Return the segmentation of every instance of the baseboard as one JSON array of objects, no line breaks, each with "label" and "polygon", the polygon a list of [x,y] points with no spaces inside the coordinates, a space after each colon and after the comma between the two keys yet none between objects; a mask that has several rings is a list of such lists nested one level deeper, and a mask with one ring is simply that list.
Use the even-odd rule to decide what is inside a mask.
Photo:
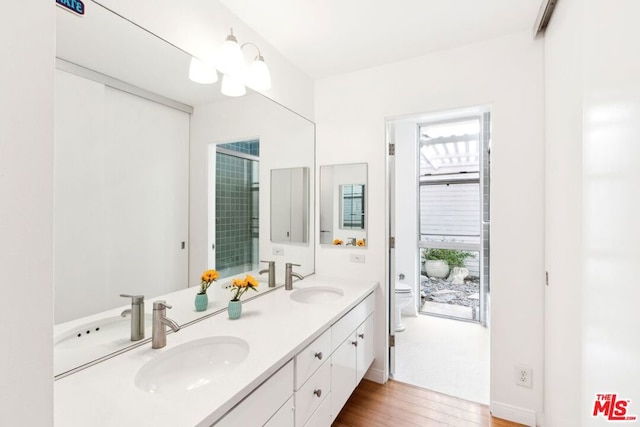
[{"label": "baseboard", "polygon": [[536,427],[536,413],[535,411],[514,406],[499,402],[491,402],[490,407],[490,411],[492,416],[532,427]]},{"label": "baseboard", "polygon": [[380,384],[384,384],[385,380],[384,371],[382,370],[370,368],[365,375],[364,379],[365,378],[372,381]]}]

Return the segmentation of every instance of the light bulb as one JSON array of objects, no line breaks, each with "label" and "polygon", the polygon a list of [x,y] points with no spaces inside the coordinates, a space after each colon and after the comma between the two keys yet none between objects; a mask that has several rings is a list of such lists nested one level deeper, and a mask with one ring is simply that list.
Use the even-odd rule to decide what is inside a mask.
[{"label": "light bulb", "polygon": [[231,34],[227,37],[220,50],[218,60],[218,69],[223,73],[238,78],[243,75],[244,67],[244,57],[242,53],[241,48],[231,29]]},{"label": "light bulb", "polygon": [[271,82],[270,73],[263,57],[258,55],[249,67],[246,77],[246,84],[254,90],[263,91],[271,88]]},{"label": "light bulb", "polygon": [[225,74],[222,79],[221,89],[221,93],[227,96],[237,97],[242,96],[246,94],[246,88],[242,81],[233,77],[229,75]]},{"label": "light bulb", "polygon": [[200,60],[198,58],[192,57],[191,59],[189,71],[189,78],[193,81],[197,83],[204,84],[212,84],[218,81],[218,77],[216,69],[211,65]]}]

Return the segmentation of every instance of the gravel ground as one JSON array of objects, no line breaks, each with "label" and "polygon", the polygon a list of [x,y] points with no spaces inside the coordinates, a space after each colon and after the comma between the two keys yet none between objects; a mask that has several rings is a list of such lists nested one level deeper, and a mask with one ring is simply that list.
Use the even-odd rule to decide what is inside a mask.
[{"label": "gravel ground", "polygon": [[422,301],[430,301],[472,307],[479,307],[479,278],[475,277],[469,277],[465,279],[463,284],[459,285],[453,285],[449,279],[429,278],[422,276],[421,293]]}]

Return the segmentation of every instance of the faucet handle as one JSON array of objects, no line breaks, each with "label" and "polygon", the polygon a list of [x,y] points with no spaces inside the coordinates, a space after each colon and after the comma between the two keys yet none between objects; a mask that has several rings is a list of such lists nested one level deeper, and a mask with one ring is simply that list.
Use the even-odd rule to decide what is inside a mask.
[{"label": "faucet handle", "polygon": [[286,263],[286,266],[292,267],[293,266],[301,266],[300,264],[290,263]]},{"label": "faucet handle", "polygon": [[132,298],[132,304],[138,304],[143,302],[144,300],[144,295],[134,295],[124,294],[120,294],[120,297]]},{"label": "faucet handle", "polygon": [[271,261],[261,260],[259,261],[263,263],[268,263],[270,265],[275,264],[275,261]]},{"label": "faucet handle", "polygon": [[166,304],[166,301],[162,300],[161,301],[157,301],[153,303],[153,309],[156,310],[170,309],[173,307],[170,305]]}]

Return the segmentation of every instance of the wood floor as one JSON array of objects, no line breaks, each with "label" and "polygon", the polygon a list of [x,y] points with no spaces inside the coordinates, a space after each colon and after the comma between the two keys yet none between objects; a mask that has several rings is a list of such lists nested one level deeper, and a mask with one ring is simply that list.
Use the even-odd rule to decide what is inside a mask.
[{"label": "wood floor", "polygon": [[377,427],[387,426],[400,427],[461,426],[475,427],[479,426],[506,427],[521,426],[519,424],[491,417],[487,406],[463,400],[414,386],[390,380],[384,386],[364,379],[354,392],[332,425],[332,427],[352,427],[356,426]]}]

